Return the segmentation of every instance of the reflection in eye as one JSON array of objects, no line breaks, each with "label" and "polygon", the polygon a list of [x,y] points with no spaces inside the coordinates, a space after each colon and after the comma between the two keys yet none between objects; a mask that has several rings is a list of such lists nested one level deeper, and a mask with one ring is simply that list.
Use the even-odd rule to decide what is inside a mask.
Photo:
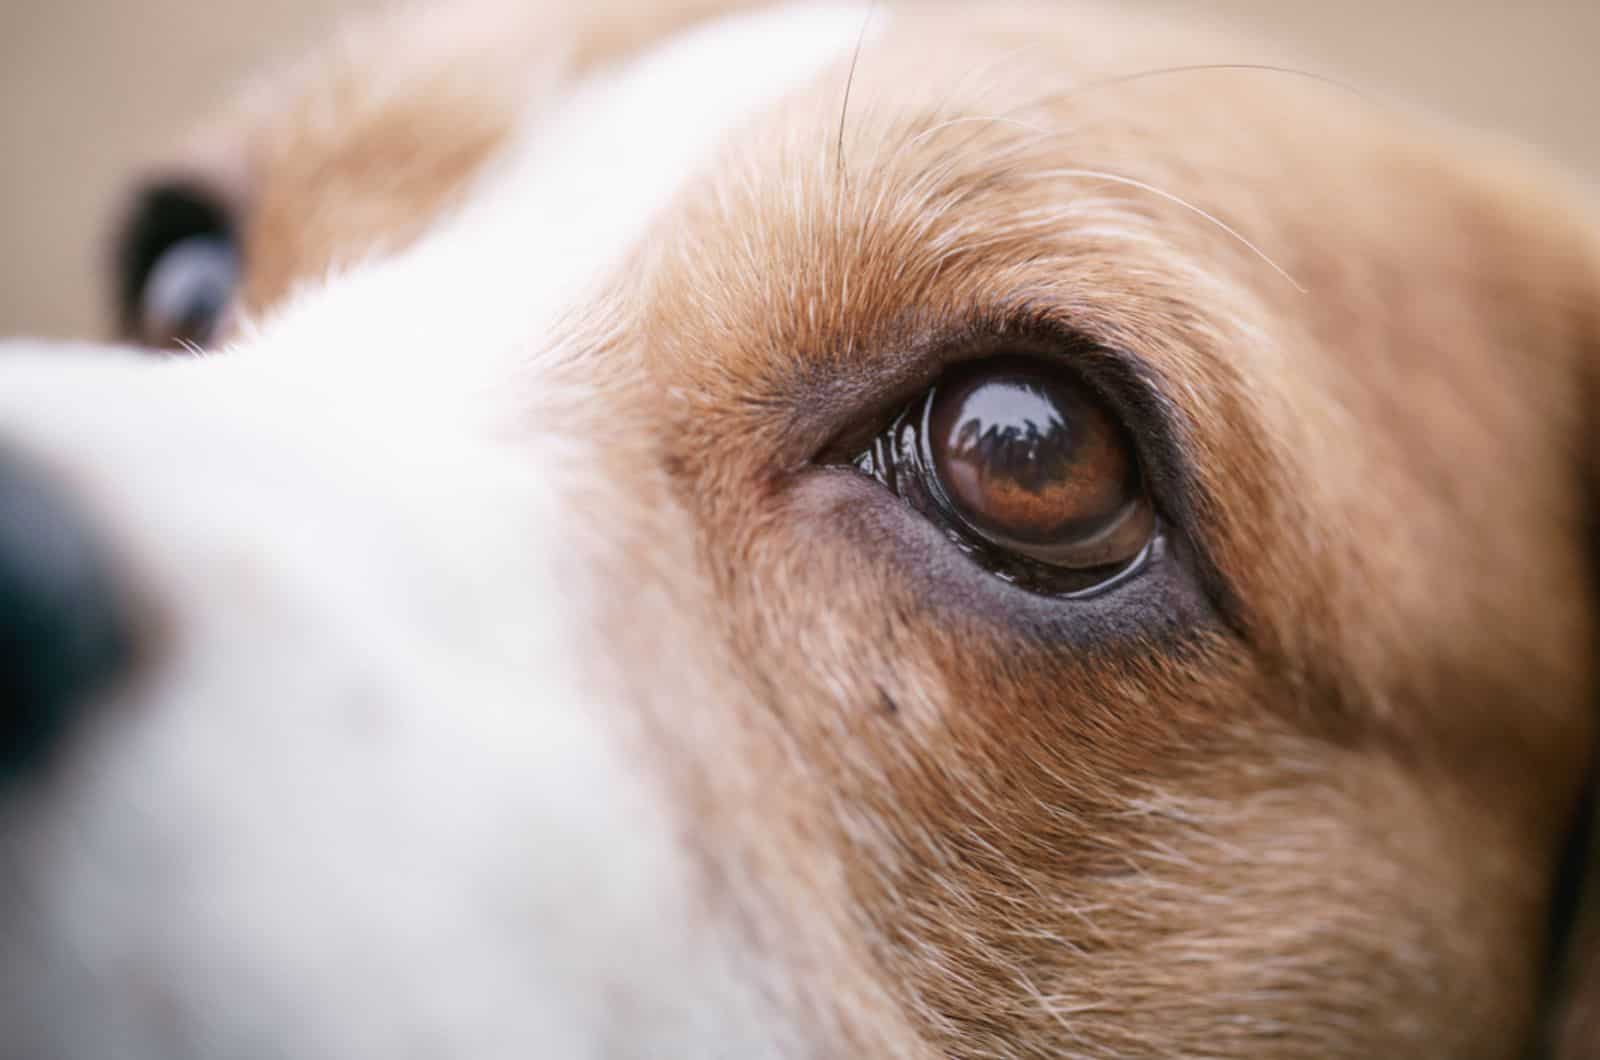
[{"label": "reflection in eye", "polygon": [[998,576],[1047,592],[1077,592],[1107,583],[1137,562],[1155,535],[1156,520],[1129,434],[1089,386],[1061,366],[1037,358],[1000,357],[970,365],[939,382],[909,408],[855,462],[937,522]]}]

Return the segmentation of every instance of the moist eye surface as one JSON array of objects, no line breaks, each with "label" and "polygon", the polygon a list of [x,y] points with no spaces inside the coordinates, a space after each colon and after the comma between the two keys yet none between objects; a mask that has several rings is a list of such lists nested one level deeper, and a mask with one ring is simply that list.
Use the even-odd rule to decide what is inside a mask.
[{"label": "moist eye surface", "polygon": [[996,576],[1044,593],[1061,595],[1095,589],[1120,577],[1139,561],[1157,532],[1154,509],[1145,490],[1136,449],[1125,428],[1092,388],[1064,366],[1039,357],[1002,356],[962,365],[913,401],[853,462],[947,530],[951,537]]},{"label": "moist eye surface", "polygon": [[1138,490],[1130,451],[1119,443],[1117,428],[1104,411],[1063,380],[1019,366],[1015,369],[981,372],[930,393],[925,438],[937,477],[949,502],[976,529],[1015,541],[1044,545],[1090,535],[1125,508],[1129,494]]}]

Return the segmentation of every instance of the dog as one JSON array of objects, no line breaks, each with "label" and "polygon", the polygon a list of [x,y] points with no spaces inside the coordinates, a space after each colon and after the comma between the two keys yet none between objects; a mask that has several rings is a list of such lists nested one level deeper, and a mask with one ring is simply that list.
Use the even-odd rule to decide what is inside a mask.
[{"label": "dog", "polygon": [[7,344],[0,367],[0,675],[6,694],[0,838],[0,1055],[35,1060],[212,1057],[1079,1057],[1466,1058],[1600,1055],[1597,905],[1584,872],[1596,732],[1595,373],[1600,361],[1600,226],[1582,188],[1514,148],[1289,65],[1272,46],[1109,7],[1042,4],[745,6],[721,1],[470,2],[379,14],[256,84],[134,187],[111,254],[119,345]]}]

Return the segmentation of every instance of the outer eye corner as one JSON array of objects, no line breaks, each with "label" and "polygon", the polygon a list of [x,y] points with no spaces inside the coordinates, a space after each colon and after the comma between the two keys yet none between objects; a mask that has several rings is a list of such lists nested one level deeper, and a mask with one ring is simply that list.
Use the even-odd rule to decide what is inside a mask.
[{"label": "outer eye corner", "polygon": [[119,330],[124,338],[150,348],[167,349],[206,345],[213,340],[232,301],[240,266],[234,219],[222,198],[191,179],[155,183],[142,191],[121,230],[115,247],[116,307]]},{"label": "outer eye corner", "polygon": [[1093,387],[1066,366],[1035,356],[1002,354],[962,365],[924,392],[852,462],[943,527],[956,544],[997,577],[1042,595],[1069,597],[1107,590],[1141,567],[1158,535],[1158,521],[1129,431]]}]

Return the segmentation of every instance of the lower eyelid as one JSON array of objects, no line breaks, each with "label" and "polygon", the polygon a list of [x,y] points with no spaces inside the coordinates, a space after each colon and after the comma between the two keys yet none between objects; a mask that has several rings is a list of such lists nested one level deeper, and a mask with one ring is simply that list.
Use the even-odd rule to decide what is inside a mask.
[{"label": "lower eyelid", "polygon": [[836,548],[849,551],[876,571],[887,571],[921,607],[928,621],[956,629],[971,623],[985,629],[1001,627],[1021,636],[1071,649],[1120,643],[1149,645],[1181,639],[1202,631],[1226,629],[1195,576],[1185,540],[1175,533],[1157,533],[1143,560],[1095,591],[1072,595],[1045,596],[997,578],[977,565],[945,532],[903,500],[854,469],[816,468],[795,478],[786,491],[788,519],[798,548]]}]

